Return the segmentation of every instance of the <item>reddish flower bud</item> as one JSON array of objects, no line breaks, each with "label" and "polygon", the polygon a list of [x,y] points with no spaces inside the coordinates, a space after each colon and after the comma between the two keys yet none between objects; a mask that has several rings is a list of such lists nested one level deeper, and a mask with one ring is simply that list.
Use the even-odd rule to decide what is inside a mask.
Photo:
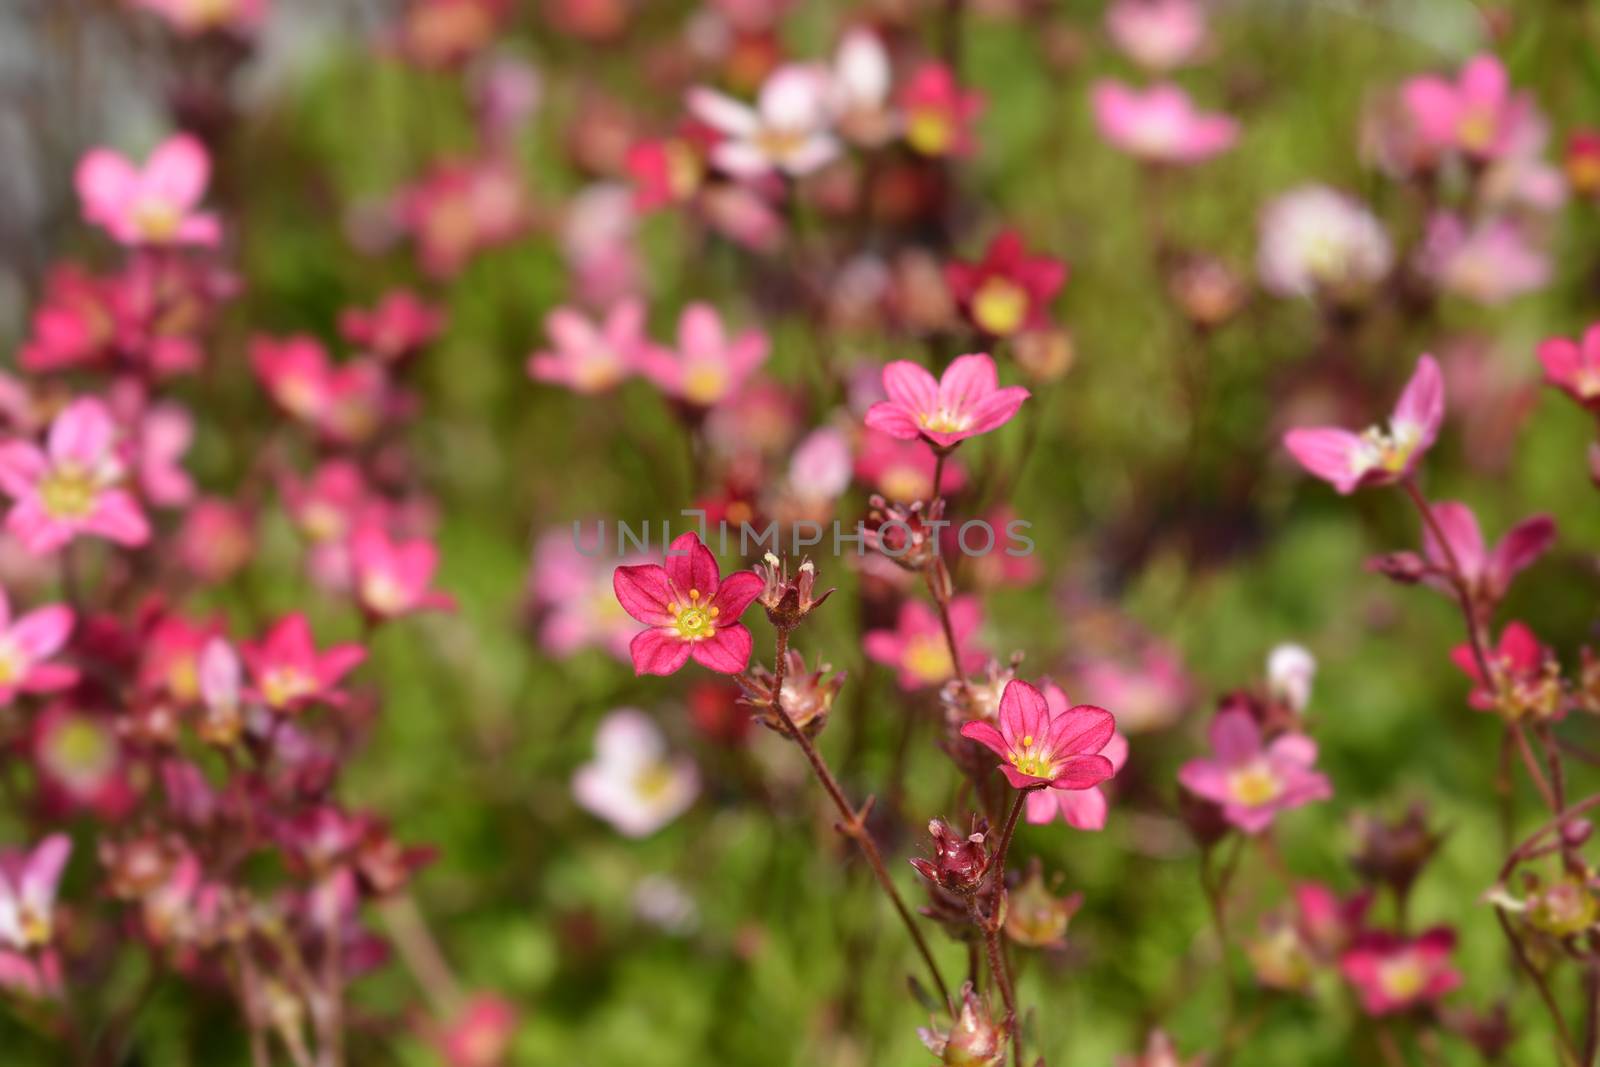
[{"label": "reddish flower bud", "polygon": [[910,862],[922,876],[939,887],[964,896],[976,893],[989,869],[989,856],[985,840],[987,823],[975,815],[970,834],[963,838],[941,819],[933,819],[927,827],[933,840],[933,859],[913,858]]},{"label": "reddish flower bud", "polygon": [[965,983],[961,991],[961,1009],[949,1029],[943,1032],[932,1029],[919,1029],[918,1033],[924,1044],[948,1067],[994,1067],[1003,1061],[1006,1040],[1004,1030],[993,1021],[986,1006],[974,992],[971,983]]}]

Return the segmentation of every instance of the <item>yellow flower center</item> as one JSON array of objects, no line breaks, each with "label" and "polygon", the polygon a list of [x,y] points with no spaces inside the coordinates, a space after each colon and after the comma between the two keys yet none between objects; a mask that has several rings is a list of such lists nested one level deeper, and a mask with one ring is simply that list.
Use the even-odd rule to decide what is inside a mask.
[{"label": "yellow flower center", "polygon": [[1378,979],[1380,987],[1389,998],[1399,1001],[1411,1000],[1420,995],[1426,987],[1427,977],[1419,959],[1412,953],[1380,964]]},{"label": "yellow flower center", "polygon": [[149,241],[159,242],[169,240],[176,235],[182,221],[182,212],[170,202],[158,199],[148,199],[140,202],[134,209],[134,223],[140,234]]},{"label": "yellow flower center", "polygon": [[955,412],[942,408],[935,412],[918,414],[918,422],[925,430],[944,433],[953,433],[965,431],[972,422],[970,415]]},{"label": "yellow flower center", "polygon": [[43,946],[49,943],[52,937],[53,927],[50,915],[23,903],[18,910],[18,920],[21,936],[24,946]]},{"label": "yellow flower center", "polygon": [[98,491],[98,484],[92,474],[74,464],[61,464],[49,472],[40,482],[39,495],[45,511],[53,517],[59,519],[78,519],[86,517],[93,511]]},{"label": "yellow flower center", "polygon": [[693,641],[708,638],[715,633],[715,621],[721,610],[715,606],[701,601],[701,592],[697,589],[690,589],[688,604],[676,602],[669,603],[667,610],[675,616],[674,626],[680,639]]},{"label": "yellow flower center", "polygon": [[1489,109],[1477,108],[1462,117],[1457,129],[1458,139],[1465,148],[1474,151],[1482,151],[1491,147],[1496,133],[1495,115]]},{"label": "yellow flower center", "polygon": [[757,148],[770,160],[782,162],[789,159],[798,153],[808,139],[807,131],[780,127],[764,127],[754,135],[754,141]]},{"label": "yellow flower center", "polygon": [[317,686],[315,679],[302,670],[290,667],[278,667],[267,671],[261,683],[262,694],[268,703],[274,706],[283,706],[316,692]]},{"label": "yellow flower center", "polygon": [[699,158],[689,145],[680,141],[671,141],[665,147],[667,184],[672,195],[679,199],[687,198],[700,184],[702,168]]},{"label": "yellow flower center", "polygon": [[907,670],[925,683],[941,682],[951,677],[954,672],[954,666],[947,647],[942,638],[936,635],[923,635],[909,639],[903,655],[903,665]]},{"label": "yellow flower center", "polygon": [[932,109],[921,109],[912,112],[908,117],[906,129],[906,139],[913,149],[922,154],[932,156],[941,156],[950,152],[954,144],[956,131],[954,125],[943,111]]},{"label": "yellow flower center", "polygon": [[651,801],[660,800],[671,788],[675,779],[671,767],[663,762],[654,762],[640,770],[634,780],[634,787],[640,799]]},{"label": "yellow flower center", "polygon": [[1019,742],[1019,747],[1013,750],[1009,757],[1011,763],[1022,774],[1048,779],[1055,776],[1056,762],[1053,752],[1041,745],[1036,745],[1036,738],[1031,735],[1024,735]]},{"label": "yellow flower center", "polygon": [[986,331],[997,336],[1006,336],[1013,333],[1022,326],[1029,307],[1028,294],[1023,288],[1011,280],[1001,277],[991,277],[982,284],[974,295],[972,302],[973,319]]},{"label": "yellow flower center", "polygon": [[1266,765],[1259,762],[1233,772],[1229,775],[1227,783],[1229,793],[1236,802],[1247,807],[1258,807],[1271,802],[1280,794],[1283,785]]},{"label": "yellow flower center", "polygon": [[0,642],[0,687],[11,687],[21,681],[26,664],[20,652],[10,640]]},{"label": "yellow flower center", "polygon": [[720,366],[710,363],[699,363],[686,369],[683,379],[682,391],[685,399],[702,406],[709,406],[722,398],[728,386],[728,377]]},{"label": "yellow flower center", "polygon": [[1404,470],[1420,442],[1420,435],[1416,427],[1408,423],[1393,424],[1387,433],[1379,426],[1371,426],[1361,434],[1361,444],[1353,462],[1360,471],[1376,469],[1391,473],[1398,473]]}]

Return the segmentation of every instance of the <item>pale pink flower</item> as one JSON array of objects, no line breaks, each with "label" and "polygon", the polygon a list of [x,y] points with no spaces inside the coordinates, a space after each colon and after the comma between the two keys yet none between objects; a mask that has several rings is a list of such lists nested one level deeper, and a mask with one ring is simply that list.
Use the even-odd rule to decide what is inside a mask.
[{"label": "pale pink flower", "polygon": [[648,717],[636,709],[623,708],[610,713],[601,723],[595,738],[595,759],[579,768],[571,781],[574,795],[580,806],[609,823],[627,837],[649,836],[689,808],[699,791],[699,776],[692,759],[669,756],[662,733]]},{"label": "pale pink flower", "polygon": [[9,852],[0,857],[0,942],[20,951],[30,951],[46,947],[54,937],[54,914],[57,889],[72,848],[71,840],[64,834],[56,833],[48,836],[28,853]]},{"label": "pale pink flower", "polygon": [[984,720],[969,721],[960,729],[961,736],[983,745],[1002,758],[999,768],[1013,788],[1025,790],[1047,787],[1053,790],[1086,790],[1110,778],[1114,772],[1111,761],[1101,753],[1116,731],[1113,716],[1103,709],[1088,705],[1067,708],[1054,716],[1043,693],[1025,681],[1013,680],[1005,688],[999,704],[999,727]]},{"label": "pale pink flower", "polygon": [[1328,798],[1333,793],[1327,777],[1313,770],[1317,755],[1315,742],[1300,733],[1286,733],[1264,746],[1259,726],[1247,712],[1227,709],[1216,715],[1210,727],[1211,757],[1191,760],[1179,768],[1179,782],[1192,793],[1219,806],[1226,821],[1251,835],[1266,829],[1280,812]]},{"label": "pale pink flower", "polygon": [[851,142],[866,147],[880,147],[896,136],[900,121],[891,104],[892,72],[890,57],[881,37],[871,29],[856,26],[845,33],[836,51],[829,88],[829,105],[839,132]]},{"label": "pale pink flower", "polygon": [[1466,504],[1454,501],[1434,501],[1430,505],[1446,544],[1441,544],[1428,523],[1422,528],[1426,560],[1433,570],[1426,580],[1448,593],[1453,591],[1453,586],[1442,576],[1451,569],[1451,560],[1460,568],[1460,575],[1475,596],[1491,604],[1503,599],[1514,577],[1538,560],[1554,543],[1557,528],[1549,515],[1533,516],[1513,526],[1491,550],[1487,547],[1476,516]]},{"label": "pale pink flower", "polygon": [[[932,498],[934,494],[933,480],[936,458],[920,441],[900,439],[869,428],[862,435],[855,464],[855,474],[863,483],[879,492],[890,501],[908,503]],[[956,493],[967,484],[966,468],[953,455],[944,465],[941,490],[946,493]]]},{"label": "pale pink flower", "polygon": [[737,395],[747,379],[767,359],[770,349],[768,337],[759,330],[748,330],[735,337],[729,336],[717,311],[707,303],[693,303],[685,308],[679,319],[676,350],[668,350],[652,345],[639,350],[638,365],[641,373],[669,395],[701,408],[712,407]]},{"label": "pale pink flower", "polygon": [[86,154],[77,167],[75,180],[85,220],[100,226],[124,245],[215,244],[220,240],[220,224],[213,214],[194,212],[209,182],[211,161],[201,142],[187,134],[174,135],[156,148],[142,169],[114,151],[100,147]]},{"label": "pale pink flower", "polygon": [[1436,439],[1444,416],[1444,382],[1436,359],[1424,354],[1392,413],[1387,430],[1376,425],[1358,434],[1341,428],[1325,427],[1289,430],[1283,444],[1308,472],[1330,483],[1342,494],[1352,493],[1357,487],[1392,484],[1408,477]]},{"label": "pale pink flower", "polygon": [[89,396],[70,403],[51,423],[44,449],[30,441],[14,440],[0,445],[0,488],[14,499],[6,526],[35,555],[53,552],[80,535],[95,535],[132,548],[144,544],[151,531],[138,502],[124,486],[126,471],[116,447],[117,428],[105,403]]},{"label": "pale pink flower", "polygon": [[[1059,817],[1076,830],[1097,831],[1104,828],[1109,806],[1106,795],[1098,784],[1088,788],[1064,789],[1049,787],[1031,792],[1027,797],[1026,817],[1029,824],[1047,824]],[[1129,749],[1127,739],[1120,733],[1114,732],[1099,752],[1109,761],[1113,775],[1121,771],[1127,760]],[[1074,710],[1063,690],[1052,682],[1047,682],[1041,687],[1053,721]]]},{"label": "pale pink flower", "polygon": [[1551,276],[1550,256],[1530,243],[1522,226],[1507,218],[1492,218],[1469,225],[1457,215],[1441,212],[1432,217],[1417,257],[1417,269],[1441,290],[1491,307],[1546,286]]},{"label": "pale pink flower", "polygon": [[939,617],[932,607],[919,600],[906,600],[900,607],[895,630],[871,630],[863,635],[863,649],[870,660],[897,669],[900,688],[909,691],[941,685],[955,677],[980,670],[987,656],[973,639],[981,624],[982,614],[978,601],[970,596],[956,596],[948,607],[952,629],[963,661],[959,666],[953,663]]},{"label": "pale pink flower", "polygon": [[1015,386],[999,388],[995,363],[988,354],[966,354],[954,360],[939,379],[913,361],[894,361],[883,368],[883,387],[889,399],[871,406],[864,417],[867,426],[901,439],[924,438],[937,448],[948,448],[968,438],[998,428],[1010,420],[1030,394],[1026,388]]},{"label": "pale pink flower", "polygon": [[1233,147],[1239,133],[1238,123],[1228,116],[1198,111],[1185,91],[1172,84],[1158,84],[1142,92],[1111,80],[1101,80],[1092,90],[1093,111],[1102,136],[1113,146],[1145,162],[1182,165],[1202,162]]},{"label": "pale pink flower", "polygon": [[181,463],[193,440],[194,420],[187,410],[175,402],[160,402],[145,409],[139,417],[135,435],[138,481],[143,497],[154,506],[182,507],[194,497],[194,482]]},{"label": "pale pink flower", "polygon": [[136,6],[142,7],[162,17],[180,34],[194,36],[213,30],[253,31],[261,25],[267,14],[268,0],[129,0]]},{"label": "pale pink flower", "polygon": [[528,372],[535,380],[563,385],[580,394],[593,394],[610,389],[633,372],[650,343],[645,334],[645,314],[643,304],[636,299],[626,299],[614,305],[601,322],[594,322],[575,309],[560,306],[549,313],[544,323],[553,348],[532,354],[528,362]]},{"label": "pale pink flower", "polygon": [[[572,528],[557,528],[542,536],[535,547],[529,584],[540,646],[551,655],[563,659],[587,647],[599,646],[624,663],[629,661],[629,645],[639,628],[615,598],[611,567],[598,558],[602,551],[597,545],[590,556],[583,554],[591,548],[586,542],[581,553]],[[632,557],[624,562],[635,564],[645,561]]]},{"label": "pale pink flower", "polygon": [[799,498],[810,501],[832,501],[842,495],[849,486],[852,476],[852,459],[850,445],[844,433],[834,427],[822,427],[809,434],[796,448],[791,458],[788,475],[789,489]]},{"label": "pale pink flower", "polygon": [[1493,55],[1484,54],[1473,57],[1463,68],[1456,83],[1435,75],[1418,76],[1408,81],[1401,90],[1402,98],[1418,135],[1427,146],[1440,151],[1456,150],[1478,159],[1493,159],[1505,153],[1515,142],[1523,125],[1535,116],[1531,99],[1526,93],[1512,93],[1504,65]]},{"label": "pale pink flower", "polygon": [[47,662],[65,647],[74,623],[74,614],[68,607],[59,604],[40,607],[13,621],[9,601],[4,590],[0,588],[0,706],[9,705],[19,693],[38,693],[55,691],[70,687],[78,678],[78,670],[65,664]]},{"label": "pale pink flower", "polygon": [[1592,411],[1600,411],[1600,322],[1588,327],[1580,339],[1574,340],[1563,337],[1551,337],[1538,345],[1537,356],[1544,370],[1545,381],[1566,393],[1580,404]]},{"label": "pale pink flower", "polygon": [[1379,1016],[1407,1010],[1436,1001],[1461,985],[1462,977],[1449,961],[1457,942],[1453,931],[1446,927],[1435,927],[1412,939],[1379,930],[1362,934],[1340,959],[1340,970],[1358,994],[1363,1009],[1370,1015]]},{"label": "pale pink flower", "polygon": [[717,91],[701,87],[691,89],[686,99],[691,112],[723,137],[711,150],[711,162],[735,178],[756,178],[777,171],[793,176],[805,175],[818,169],[836,157],[840,148],[829,128],[828,100],[829,80],[826,71],[817,66],[792,64],[778,68],[763,83],[754,108]]},{"label": "pale pink flower", "polygon": [[1116,0],[1106,10],[1105,21],[1108,32],[1118,48],[1137,63],[1152,71],[1166,71],[1190,63],[1207,41],[1206,13],[1200,0]]},{"label": "pale pink flower", "polygon": [[1150,643],[1135,652],[1131,661],[1099,656],[1089,660],[1077,672],[1079,692],[1099,706],[1115,707],[1119,729],[1129,733],[1149,732],[1170,726],[1180,718],[1191,696],[1192,684],[1180,658],[1173,650],[1157,643]]},{"label": "pale pink flower", "polygon": [[1281,296],[1322,296],[1346,301],[1366,295],[1386,277],[1394,261],[1390,240],[1380,221],[1361,202],[1324,185],[1307,185],[1273,199],[1262,212],[1257,267],[1264,287]]},{"label": "pale pink flower", "polygon": [[351,539],[351,554],[355,579],[355,591],[362,609],[376,619],[391,619],[424,610],[454,610],[454,598],[430,587],[440,559],[437,546],[429,539],[395,540],[381,526],[369,525],[358,529]]}]

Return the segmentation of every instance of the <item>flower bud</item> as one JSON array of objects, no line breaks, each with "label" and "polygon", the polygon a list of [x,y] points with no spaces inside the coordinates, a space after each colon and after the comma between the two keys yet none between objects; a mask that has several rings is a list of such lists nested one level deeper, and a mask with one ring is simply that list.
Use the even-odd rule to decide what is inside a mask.
[{"label": "flower bud", "polygon": [[763,563],[753,568],[764,581],[763,591],[757,596],[773,626],[781,630],[792,630],[813,610],[824,602],[835,590],[829,589],[818,595],[814,594],[816,575],[815,566],[808,560],[804,560],[793,578],[789,575],[786,561],[780,561],[776,555],[767,552]]},{"label": "flower bud", "polygon": [[1039,948],[1060,948],[1065,946],[1065,935],[1071,918],[1082,904],[1082,893],[1075,893],[1063,898],[1056,897],[1046,885],[1040,865],[1036,859],[1030,866],[1026,877],[1019,886],[1008,893],[1005,911],[1005,932],[1011,940],[1026,947]]},{"label": "flower bud", "polygon": [[965,896],[973,895],[981,885],[988,870],[990,860],[985,839],[988,825],[980,817],[974,816],[971,833],[965,837],[960,836],[945,821],[936,818],[929,823],[928,829],[933,841],[933,859],[913,858],[909,862],[927,880],[944,889]]},{"label": "flower bud", "polygon": [[1414,552],[1400,551],[1368,558],[1365,565],[1368,570],[1382,575],[1400,584],[1410,585],[1421,581],[1429,569],[1423,558]]},{"label": "flower bud", "polygon": [[[785,655],[785,680],[777,701],[792,723],[809,737],[815,737],[825,725],[834,700],[846,677],[843,672],[823,680],[832,669],[827,663],[819,664],[818,669],[808,674],[802,653],[790,649]],[[788,730],[774,709],[775,674],[764,667],[756,664],[737,680],[743,693],[738,702],[753,711],[757,720],[770,729],[787,736]]]},{"label": "flower bud", "polygon": [[941,1032],[930,1028],[917,1031],[923,1042],[947,1067],[994,1067],[1002,1062],[1006,1041],[1003,1029],[993,1021],[986,1006],[977,996],[969,981],[961,989],[961,1009],[947,1032]]}]

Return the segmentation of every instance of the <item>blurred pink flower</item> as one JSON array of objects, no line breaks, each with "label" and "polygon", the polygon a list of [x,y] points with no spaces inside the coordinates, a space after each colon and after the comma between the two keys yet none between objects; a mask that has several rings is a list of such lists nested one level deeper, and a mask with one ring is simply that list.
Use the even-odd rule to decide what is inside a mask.
[{"label": "blurred pink flower", "polygon": [[586,647],[600,646],[625,663],[630,660],[628,649],[637,629],[614,595],[611,567],[600,564],[598,548],[592,557],[580,552],[569,529],[557,528],[542,536],[535,548],[529,581],[532,603],[538,620],[540,645],[550,654],[562,659]]},{"label": "blurred pink flower", "polygon": [[511,162],[496,158],[439,164],[419,181],[400,192],[396,207],[399,223],[414,236],[423,268],[434,277],[449,277],[459,272],[474,256],[487,249],[511,241],[525,230],[528,214],[527,196],[520,173]]},{"label": "blurred pink flower", "polygon": [[1281,296],[1323,296],[1339,301],[1363,297],[1385,279],[1393,263],[1392,245],[1382,223],[1362,203],[1328,186],[1305,185],[1276,197],[1262,210],[1257,266],[1264,288]]},{"label": "blurred pink flower", "polygon": [[1046,324],[1049,303],[1066,282],[1068,271],[1066,262],[1049,256],[1029,254],[1017,230],[1007,229],[995,236],[989,244],[982,259],[974,263],[952,260],[944,266],[946,280],[953,294],[975,326],[992,337],[1010,337],[1024,329]]},{"label": "blurred pink flower", "polygon": [[147,542],[150,532],[148,522],[133,495],[124,486],[126,471],[116,449],[117,429],[104,402],[88,396],[72,402],[52,421],[44,449],[30,441],[14,440],[0,445],[0,487],[15,500],[7,519],[7,527],[35,556],[55,551],[83,533],[98,536],[131,548]]},{"label": "blurred pink flower", "polygon": [[1043,693],[1025,681],[1013,680],[1006,685],[999,705],[999,728],[981,719],[962,725],[961,736],[987,747],[1002,759],[1000,770],[1010,784],[1017,789],[1085,790],[1111,777],[1115,770],[1110,760],[1100,754],[1114,736],[1115,722],[1110,712],[1087,704],[1064,709],[1058,714],[1053,714]]},{"label": "blurred pink flower", "polygon": [[685,532],[671,543],[664,564],[620,565],[613,574],[613,586],[618,600],[630,616],[650,627],[635,636],[629,648],[637,674],[672,674],[691,659],[719,673],[737,674],[747,666],[752,647],[751,634],[738,620],[762,589],[762,579],[751,571],[737,571],[722,580],[715,557],[693,532]]},{"label": "blurred pink flower", "polygon": [[1444,414],[1444,385],[1437,361],[1430,355],[1423,355],[1391,415],[1387,432],[1376,425],[1359,434],[1344,429],[1327,427],[1289,430],[1283,444],[1309,473],[1332,484],[1342,494],[1348,494],[1360,487],[1392,484],[1407,479],[1436,439]]},{"label": "blurred pink flower", "polygon": [[1448,554],[1429,524],[1423,527],[1423,540],[1426,559],[1437,572],[1427,580],[1447,592],[1454,592],[1442,575],[1449,570],[1451,558],[1461,567],[1461,575],[1476,598],[1488,603],[1496,603],[1504,597],[1513,578],[1532,564],[1550,548],[1556,537],[1556,524],[1548,515],[1533,516],[1513,526],[1492,550],[1487,549],[1477,518],[1466,504],[1453,501],[1433,501],[1430,507],[1449,548]]},{"label": "blurred pink flower", "polygon": [[980,93],[963,89],[948,66],[937,62],[926,62],[917,68],[903,84],[897,95],[897,102],[903,113],[904,136],[910,147],[921,155],[933,157],[966,156],[974,147],[973,127],[986,102]]},{"label": "blurred pink flower", "polygon": [[1544,370],[1545,381],[1566,393],[1574,400],[1591,411],[1600,412],[1600,322],[1588,327],[1579,341],[1561,337],[1551,337],[1538,345],[1537,356]]},{"label": "blurred pink flower", "polygon": [[1137,661],[1125,663],[1117,659],[1102,657],[1091,659],[1078,670],[1079,691],[1101,706],[1115,707],[1119,729],[1132,733],[1161,729],[1177,721],[1190,698],[1191,684],[1180,658],[1172,651],[1158,644],[1151,644],[1136,653]]},{"label": "blurred pink flower", "polygon": [[815,171],[836,157],[840,146],[829,128],[828,101],[829,82],[827,72],[818,66],[793,64],[780,67],[765,79],[754,108],[715,90],[699,87],[690,90],[686,101],[693,115],[723,136],[711,149],[711,162],[733,177],[751,179],[777,171],[796,177]]},{"label": "blurred pink flower", "polygon": [[54,937],[54,910],[58,886],[72,849],[72,842],[65,834],[55,833],[47,837],[27,853],[9,852],[0,855],[0,942],[20,951],[31,951],[48,945]]},{"label": "blurred pink flower", "polygon": [[218,497],[202,497],[188,509],[178,535],[178,555],[187,570],[203,582],[220,583],[235,575],[249,560],[255,549],[253,522],[250,513],[229,499]]},{"label": "blurred pink flower", "polygon": [[1468,642],[1451,649],[1451,661],[1475,683],[1467,703],[1475,710],[1500,712],[1512,720],[1530,717],[1539,720],[1559,718],[1565,711],[1559,666],[1553,654],[1524,622],[1513,620],[1504,627],[1497,645],[1485,651],[1492,677],[1485,678],[1473,646]]},{"label": "blurred pink flower", "polygon": [[268,0],[129,0],[133,5],[142,7],[162,17],[180,34],[193,36],[214,30],[231,30],[237,32],[249,32],[258,28],[267,16]]},{"label": "blurred pink flower", "polygon": [[1106,8],[1105,20],[1107,29],[1115,45],[1136,63],[1152,71],[1166,71],[1190,63],[1206,43],[1208,34],[1205,10],[1200,0],[1116,0]]},{"label": "blurred pink flower", "polygon": [[395,540],[380,525],[367,525],[357,530],[351,539],[350,547],[355,577],[355,590],[361,607],[375,619],[391,619],[420,611],[455,609],[455,600],[448,595],[430,587],[440,559],[437,546],[429,539]]},{"label": "blurred pink flower", "polygon": [[1442,290],[1485,305],[1496,305],[1544,287],[1551,278],[1551,264],[1547,254],[1530,243],[1521,225],[1507,218],[1493,218],[1475,223],[1470,227],[1457,215],[1440,212],[1431,217],[1416,262],[1419,272]]},{"label": "blurred pink flower", "polygon": [[[1103,790],[1096,784],[1088,788],[1073,789],[1047,788],[1029,793],[1027,800],[1026,817],[1029,824],[1047,824],[1059,817],[1076,830],[1097,831],[1104,828],[1108,811],[1108,800]],[[1126,738],[1120,733],[1114,732],[1099,752],[1109,761],[1112,776],[1120,772],[1127,760],[1129,748]],[[1069,700],[1059,686],[1047,681],[1041,688],[1053,721],[1073,710]]]},{"label": "blurred pink flower", "polygon": [[76,170],[75,180],[85,220],[103,227],[118,242],[126,245],[215,244],[220,240],[220,225],[215,215],[194,212],[210,180],[210,158],[201,142],[187,134],[176,134],[157,147],[141,170],[120,154],[100,147],[84,155]]},{"label": "blurred pink flower", "polygon": [[666,393],[701,408],[712,407],[737,395],[747,379],[767,359],[770,347],[767,336],[759,330],[750,330],[730,338],[717,311],[707,303],[692,303],[684,309],[679,319],[676,349],[669,350],[654,345],[642,346],[637,353],[639,371]]},{"label": "blurred pink flower", "polygon": [[650,343],[645,334],[645,309],[638,299],[627,299],[615,304],[601,322],[592,322],[578,310],[559,306],[546,316],[545,327],[554,349],[534,353],[528,360],[528,373],[536,380],[564,385],[578,393],[591,394],[610,389],[634,371]]},{"label": "blurred pink flower", "polygon": [[1355,990],[1365,1011],[1371,1015],[1387,1015],[1437,1001],[1461,985],[1462,977],[1449,961],[1456,941],[1453,931],[1445,927],[1435,927],[1412,939],[1378,930],[1362,934],[1340,959],[1340,971]]},{"label": "blurred pink flower", "polygon": [[1520,128],[1534,117],[1532,101],[1525,93],[1512,94],[1505,68],[1496,56],[1484,54],[1473,57],[1462,69],[1456,83],[1435,75],[1422,75],[1409,80],[1401,89],[1402,99],[1417,132],[1426,145],[1440,151],[1457,150],[1478,159],[1493,159],[1507,151],[1519,135]]},{"label": "blurred pink flower", "polygon": [[636,708],[621,708],[605,716],[595,736],[595,759],[577,769],[572,782],[573,794],[583,808],[612,824],[620,833],[630,837],[647,837],[689,808],[699,791],[699,776],[692,759],[669,757],[664,737],[652,721]]},{"label": "blurred pink flower", "polygon": [[1233,147],[1239,132],[1238,122],[1224,115],[1199,112],[1183,89],[1171,84],[1158,84],[1142,92],[1108,79],[1097,82],[1092,91],[1093,110],[1101,135],[1113,146],[1145,162],[1182,165],[1202,162]]},{"label": "blurred pink flower", "polygon": [[38,771],[45,807],[59,815],[69,812],[88,811],[108,820],[124,818],[137,801],[128,779],[124,750],[110,719],[105,715],[77,709],[66,703],[54,703],[34,720],[32,730],[33,759]]},{"label": "blurred pink flower", "polygon": [[181,507],[189,503],[194,494],[194,482],[180,462],[191,446],[194,432],[194,420],[188,411],[176,402],[164,401],[145,408],[138,416],[134,437],[138,483],[143,496],[149,504],[165,507]]},{"label": "blurred pink flower", "polygon": [[385,294],[372,309],[353,307],[344,309],[339,316],[340,332],[351,344],[389,360],[395,360],[420,349],[436,338],[443,327],[445,316],[441,308],[424,301],[409,289],[395,289]]},{"label": "blurred pink flower", "polygon": [[632,183],[634,209],[646,213],[688,201],[700,188],[704,178],[705,160],[701,147],[684,135],[641,140],[630,147],[624,164]]},{"label": "blurred pink flower", "polygon": [[433,1042],[446,1067],[500,1067],[510,1051],[518,1020],[515,1006],[507,999],[491,993],[474,993],[467,998],[437,1032]]},{"label": "blurred pink flower", "polygon": [[[933,476],[936,460],[932,452],[919,441],[900,439],[877,430],[867,429],[862,435],[854,471],[860,480],[892,501],[906,503],[930,499],[933,495]],[[942,491],[946,493],[956,493],[966,485],[966,471],[958,459],[952,457],[945,462]]]},{"label": "blurred pink flower", "polygon": [[899,609],[896,628],[892,630],[870,630],[863,635],[863,648],[868,658],[877,663],[897,669],[900,688],[909,691],[941,685],[955,677],[981,669],[987,656],[972,639],[981,625],[981,608],[975,597],[957,596],[951,600],[949,607],[951,627],[963,660],[958,671],[952,659],[939,617],[933,608],[919,600],[905,600]]},{"label": "blurred pink flower", "polygon": [[1258,725],[1246,711],[1225,709],[1214,717],[1209,733],[1213,756],[1189,761],[1179,769],[1179,782],[1190,792],[1221,807],[1225,820],[1251,835],[1266,829],[1280,812],[1325,799],[1333,794],[1328,778],[1312,769],[1317,757],[1316,745],[1309,737],[1295,733],[1284,734],[1264,746]]},{"label": "blurred pink flower", "polygon": [[823,427],[813,431],[798,444],[791,457],[788,474],[789,490],[802,500],[830,502],[842,495],[849,486],[852,478],[852,459],[849,441],[843,432],[833,427]]},{"label": "blurred pink flower", "polygon": [[342,679],[366,659],[366,649],[354,643],[336,645],[323,652],[317,652],[309,624],[303,614],[295,613],[278,620],[259,642],[243,643],[240,652],[250,672],[256,696],[273,709],[288,712],[297,711],[315,700],[336,705],[344,699],[337,688]]},{"label": "blurred pink flower", "polygon": [[57,691],[71,686],[78,678],[78,670],[66,664],[47,662],[65,647],[74,624],[74,614],[68,607],[58,604],[37,608],[13,620],[9,600],[4,590],[0,588],[0,706],[9,705],[19,693],[37,693]]},{"label": "blurred pink flower", "polygon": [[866,426],[903,440],[921,436],[937,448],[948,448],[968,438],[1001,427],[1013,417],[1030,392],[1021,386],[999,388],[995,364],[988,354],[966,354],[955,359],[938,380],[918,364],[903,360],[890,362],[881,373],[888,400],[873,405],[865,415]]},{"label": "blurred pink flower", "polygon": [[321,342],[303,334],[280,339],[259,335],[251,340],[250,355],[253,371],[271,396],[285,412],[337,442],[354,443],[368,439],[379,427],[389,395],[388,380],[376,357],[357,358],[339,365],[332,362]]}]

